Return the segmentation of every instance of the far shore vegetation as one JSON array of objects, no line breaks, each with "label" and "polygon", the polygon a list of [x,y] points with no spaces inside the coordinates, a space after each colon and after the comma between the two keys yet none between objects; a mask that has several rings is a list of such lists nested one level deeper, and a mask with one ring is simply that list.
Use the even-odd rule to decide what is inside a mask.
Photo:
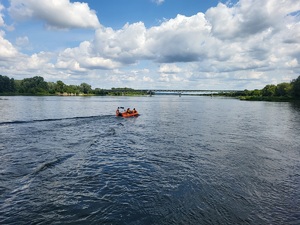
[{"label": "far shore vegetation", "polygon": [[124,95],[129,96],[142,95],[146,95],[148,91],[139,91],[129,88],[120,88],[102,89],[98,88],[92,89],[91,85],[86,83],[82,83],[79,85],[68,85],[59,80],[60,81],[54,82],[46,82],[43,77],[37,76],[30,78],[26,78],[22,80],[14,80],[14,78],[8,78],[10,77],[0,75],[0,95],[30,95],[45,96],[49,95],[70,96],[90,96],[94,95],[103,96],[120,96]]},{"label": "far shore vegetation", "polygon": [[300,100],[300,76],[296,79],[295,79],[288,83],[287,82],[281,83],[277,85],[271,84],[267,85],[262,89],[261,89],[238,91],[224,93],[220,93],[220,95],[222,95],[230,97],[236,97],[240,99],[241,100],[264,101],[287,101]]},{"label": "far shore vegetation", "polygon": [[[92,89],[90,84],[82,83],[79,85],[68,85],[59,80],[56,82],[46,82],[43,77],[37,76],[30,78],[26,78],[22,80],[15,80],[14,78],[10,78],[6,76],[0,75],[0,95],[38,95],[45,96],[50,95],[73,96],[90,96],[94,95],[103,96],[132,96],[145,95],[150,94],[145,90],[137,90],[130,88],[120,88],[102,89],[98,88]],[[242,100],[265,101],[287,101],[300,100],[300,76],[288,83],[281,83],[276,85],[272,84],[267,85],[262,89],[235,91],[219,93],[213,95],[218,95],[238,98]]]}]

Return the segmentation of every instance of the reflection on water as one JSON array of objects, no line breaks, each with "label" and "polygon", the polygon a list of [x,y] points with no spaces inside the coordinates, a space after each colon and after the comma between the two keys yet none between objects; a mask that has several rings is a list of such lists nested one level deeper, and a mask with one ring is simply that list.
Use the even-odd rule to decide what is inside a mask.
[{"label": "reflection on water", "polygon": [[289,105],[294,109],[299,112],[300,108],[300,101],[292,101],[294,102],[290,102]]},{"label": "reflection on water", "polygon": [[[300,159],[299,155],[300,113],[299,103],[248,102],[229,99],[192,96],[156,96],[131,98],[123,97],[94,97],[90,98],[70,97],[7,97],[9,100],[0,101],[0,161],[0,224],[194,224],[298,224],[300,220]],[[118,118],[113,115],[117,106],[136,107],[142,115],[137,118]]]}]

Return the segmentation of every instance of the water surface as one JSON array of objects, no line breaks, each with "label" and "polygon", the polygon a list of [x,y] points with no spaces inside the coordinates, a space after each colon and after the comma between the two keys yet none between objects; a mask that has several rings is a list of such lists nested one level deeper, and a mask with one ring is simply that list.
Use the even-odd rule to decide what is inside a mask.
[{"label": "water surface", "polygon": [[[295,103],[250,102],[227,98],[190,96],[156,96],[152,97],[0,97],[0,224],[7,224],[300,224],[300,107]],[[113,114],[118,106],[137,108],[141,115],[136,118],[118,118]]]}]

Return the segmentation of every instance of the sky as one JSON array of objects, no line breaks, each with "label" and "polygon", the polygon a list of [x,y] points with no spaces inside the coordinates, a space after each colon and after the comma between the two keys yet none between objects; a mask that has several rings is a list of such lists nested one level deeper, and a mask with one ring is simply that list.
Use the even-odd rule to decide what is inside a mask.
[{"label": "sky", "polygon": [[66,0],[0,0],[0,74],[18,80],[35,76],[42,76],[46,81],[53,82],[60,80],[69,85],[91,84],[93,88],[102,88],[106,89],[121,87],[140,89],[230,90],[261,89],[266,85],[288,82],[300,76],[300,0],[178,0],[82,0],[78,1]]}]

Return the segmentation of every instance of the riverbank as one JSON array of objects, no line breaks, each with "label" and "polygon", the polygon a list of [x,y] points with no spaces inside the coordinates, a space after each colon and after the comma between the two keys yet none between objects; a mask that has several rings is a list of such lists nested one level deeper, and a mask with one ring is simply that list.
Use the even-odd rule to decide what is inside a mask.
[{"label": "riverbank", "polygon": [[270,96],[272,97],[268,96],[240,96],[239,98],[240,100],[251,101],[262,101],[279,102],[286,102],[295,101],[299,101],[300,99],[290,97],[278,96],[279,97],[275,96]]}]

